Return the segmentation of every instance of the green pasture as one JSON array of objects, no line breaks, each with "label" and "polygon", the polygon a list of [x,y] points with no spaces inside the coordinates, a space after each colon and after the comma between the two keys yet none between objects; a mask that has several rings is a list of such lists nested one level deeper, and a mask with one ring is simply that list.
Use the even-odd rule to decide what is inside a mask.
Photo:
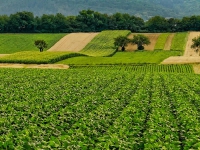
[{"label": "green pasture", "polygon": [[171,48],[169,49],[173,50],[177,50],[184,51],[185,49],[186,44],[189,33],[190,32],[178,32],[180,33],[176,33],[172,41]]},{"label": "green pasture", "polygon": [[48,34],[0,34],[0,54],[8,54],[23,51],[40,51],[35,47],[34,42],[36,40],[41,40],[39,39],[45,40],[48,45],[48,47],[47,49],[51,47],[59,40],[66,35],[65,33],[59,34],[54,34],[50,33]]},{"label": "green pasture", "polygon": [[167,39],[170,34],[171,33],[164,33],[160,34],[160,35],[157,40],[156,43],[155,48],[153,49],[158,50],[163,50]]},{"label": "green pasture", "polygon": [[164,60],[165,59],[171,56],[176,56],[181,55],[181,53],[177,51],[137,51],[135,52],[118,52],[114,55],[111,57],[87,57],[83,56],[71,58],[57,62],[57,64],[80,65],[95,65],[120,64],[158,64]]}]

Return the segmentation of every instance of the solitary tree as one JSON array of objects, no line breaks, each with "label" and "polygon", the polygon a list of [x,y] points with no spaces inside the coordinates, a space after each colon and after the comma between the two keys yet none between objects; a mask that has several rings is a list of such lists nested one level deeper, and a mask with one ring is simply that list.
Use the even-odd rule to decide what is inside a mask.
[{"label": "solitary tree", "polygon": [[120,48],[121,46],[121,50],[124,51],[125,51],[125,46],[129,45],[127,44],[131,42],[130,41],[126,36],[118,36],[118,37],[113,40],[115,40],[114,44],[118,51],[119,46]]},{"label": "solitary tree", "polygon": [[34,44],[35,44],[35,46],[41,51],[39,52],[43,52],[44,48],[47,48],[47,43],[43,40],[36,40]]},{"label": "solitary tree", "polygon": [[192,39],[193,44],[191,46],[192,49],[196,49],[194,50],[198,53],[199,52],[200,44],[200,36],[198,36]]},{"label": "solitary tree", "polygon": [[141,34],[137,34],[139,35],[134,35],[132,40],[131,41],[132,44],[137,44],[138,49],[137,47],[138,50],[143,50],[144,49],[144,45],[149,45],[150,43],[150,42],[149,38]]}]

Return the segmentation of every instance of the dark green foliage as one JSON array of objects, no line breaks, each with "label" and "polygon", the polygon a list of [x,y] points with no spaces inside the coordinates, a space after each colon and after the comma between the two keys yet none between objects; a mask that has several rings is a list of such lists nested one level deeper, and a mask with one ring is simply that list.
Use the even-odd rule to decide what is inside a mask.
[{"label": "dark green foliage", "polygon": [[34,16],[32,12],[26,12],[26,11],[14,13],[9,16],[5,15],[0,16],[0,33],[61,33],[82,32],[99,32],[105,30],[129,30],[132,32],[168,32],[191,31],[198,31],[200,28],[200,16],[183,17],[182,19],[166,18],[159,16],[151,17],[146,23],[142,18],[129,14],[119,12],[111,15],[105,14],[95,11],[89,9],[80,11],[78,15],[74,16],[67,16],[67,17],[60,13],[55,14],[44,14],[41,16]]},{"label": "dark green foliage", "polygon": [[199,53],[200,43],[200,36],[198,36],[192,39],[193,45],[192,43],[191,48],[195,49],[196,52]]},{"label": "dark green foliage", "polygon": [[34,43],[36,47],[41,51],[39,52],[43,52],[43,49],[47,48],[47,43],[43,40],[36,40]]},{"label": "dark green foliage", "polygon": [[118,51],[119,46],[120,48],[121,46],[121,50],[124,51],[125,51],[125,47],[129,44],[127,43],[130,43],[130,40],[125,36],[119,36],[116,38],[114,38],[115,42],[114,41],[114,45]]},{"label": "dark green foliage", "polygon": [[143,50],[144,49],[144,45],[149,45],[150,43],[150,42],[149,38],[144,35],[140,34],[136,35],[134,35],[132,40],[131,41],[132,44],[136,44],[138,48],[138,50]]},{"label": "dark green foliage", "polygon": [[138,50],[144,50],[144,46],[140,45],[139,47],[138,45]]}]

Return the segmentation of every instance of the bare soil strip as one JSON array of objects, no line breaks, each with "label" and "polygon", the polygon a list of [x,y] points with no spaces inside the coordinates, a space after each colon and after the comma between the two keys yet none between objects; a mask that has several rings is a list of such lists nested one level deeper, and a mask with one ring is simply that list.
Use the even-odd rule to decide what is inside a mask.
[{"label": "bare soil strip", "polygon": [[4,63],[0,63],[0,68],[31,68],[46,69],[68,69],[69,67],[68,65],[58,64],[14,64]]},{"label": "bare soil strip", "polygon": [[95,36],[99,34],[100,33],[72,33],[70,34],[69,34],[64,37],[60,40],[53,46],[47,51],[64,51],[77,52],[83,49]]},{"label": "bare soil strip", "polygon": [[200,74],[200,64],[194,64],[193,67],[194,71],[196,74]]},{"label": "bare soil strip", "polygon": [[185,56],[187,57],[183,56],[174,56],[170,57],[164,60],[161,64],[189,64],[190,63],[191,64],[196,63],[200,63],[200,57],[194,57],[190,56],[190,57]]},{"label": "bare soil strip", "polygon": [[[150,39],[151,44],[146,46],[145,44],[144,48],[146,50],[154,50],[155,45],[158,38],[160,34],[161,33],[139,33],[137,34],[142,34],[146,36]],[[137,45],[133,45],[129,44],[128,45],[126,48],[127,51],[132,51],[137,50]],[[128,36],[129,39],[133,39],[133,35],[135,35],[138,33],[133,33]]]},{"label": "bare soil strip", "polygon": [[0,57],[11,55],[9,54],[0,54]]},{"label": "bare soil strip", "polygon": [[172,41],[174,37],[175,34],[173,33],[171,33],[168,37],[164,47],[164,50],[170,50]]},{"label": "bare soil strip", "polygon": [[195,51],[195,50],[191,48],[192,43],[192,39],[200,35],[200,32],[190,32],[187,42],[185,51],[184,56],[198,56],[200,55],[196,52]]}]

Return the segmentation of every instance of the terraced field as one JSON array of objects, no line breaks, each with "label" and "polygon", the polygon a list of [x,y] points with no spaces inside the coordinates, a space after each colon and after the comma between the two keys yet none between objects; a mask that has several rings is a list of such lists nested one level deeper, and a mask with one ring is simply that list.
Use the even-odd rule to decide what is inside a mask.
[{"label": "terraced field", "polygon": [[[1,94],[0,101],[1,105],[0,110],[0,149],[133,149],[137,150],[146,149],[175,149],[179,150],[186,149],[198,149],[200,136],[200,123],[199,119],[200,111],[200,99],[199,92],[200,76],[192,73],[183,65],[179,67],[170,66],[171,73],[165,73],[166,67],[161,67],[160,72],[143,72],[143,69],[138,70],[120,69],[95,68],[60,70],[17,69],[0,69],[0,86]],[[172,73],[174,69],[178,72],[179,68],[186,71],[183,73]]]}]

